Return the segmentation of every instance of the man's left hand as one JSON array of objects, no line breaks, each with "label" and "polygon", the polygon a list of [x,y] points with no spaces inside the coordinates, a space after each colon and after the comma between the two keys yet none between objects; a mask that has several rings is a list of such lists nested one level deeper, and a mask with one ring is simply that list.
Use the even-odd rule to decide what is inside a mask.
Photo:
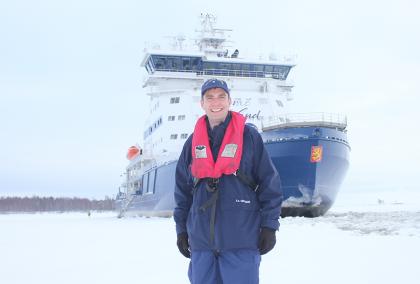
[{"label": "man's left hand", "polygon": [[273,249],[276,243],[276,241],[275,230],[270,228],[263,227],[260,232],[259,241],[258,247],[259,247],[260,254],[263,255],[267,253]]}]

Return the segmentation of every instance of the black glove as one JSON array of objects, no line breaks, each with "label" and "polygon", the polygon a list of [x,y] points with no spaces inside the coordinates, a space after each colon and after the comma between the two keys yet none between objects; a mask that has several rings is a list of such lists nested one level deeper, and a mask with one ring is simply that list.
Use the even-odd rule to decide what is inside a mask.
[{"label": "black glove", "polygon": [[185,232],[177,235],[177,245],[180,252],[183,255],[187,258],[189,258],[191,257],[191,253],[189,249],[188,236],[189,235]]},{"label": "black glove", "polygon": [[263,255],[267,253],[273,249],[276,243],[276,241],[275,230],[274,230],[270,228],[263,227],[260,232],[259,241],[258,247],[259,247],[260,254]]}]

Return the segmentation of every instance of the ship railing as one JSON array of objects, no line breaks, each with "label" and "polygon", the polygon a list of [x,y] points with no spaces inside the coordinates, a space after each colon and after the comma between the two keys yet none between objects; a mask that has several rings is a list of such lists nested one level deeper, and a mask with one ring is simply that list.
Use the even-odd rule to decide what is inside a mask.
[{"label": "ship railing", "polygon": [[261,71],[252,71],[240,70],[218,69],[210,69],[196,70],[169,68],[171,69],[165,68],[157,68],[153,71],[165,72],[169,72],[174,73],[172,72],[189,73],[194,73],[199,76],[205,75],[216,76],[224,76],[239,77],[262,78],[271,78],[275,79],[284,80],[285,78],[285,74],[277,72]]},{"label": "ship railing", "polygon": [[155,68],[154,71],[165,72],[174,72],[191,73],[197,73],[201,71],[199,70],[195,69],[186,69],[170,68]]},{"label": "ship railing", "polygon": [[199,75],[209,75],[222,76],[243,77],[267,78],[280,79],[284,79],[284,75],[278,72],[260,71],[241,70],[219,69],[203,69],[205,70],[199,72]]},{"label": "ship railing", "polygon": [[316,113],[296,113],[286,114],[282,116],[273,117],[268,120],[264,120],[262,123],[262,130],[265,131],[276,129],[288,128],[295,127],[322,127],[335,128],[340,130],[344,130],[347,126],[347,118],[344,114],[330,113],[318,112]]},{"label": "ship railing", "polygon": [[120,218],[124,217],[125,213],[128,209],[131,204],[134,200],[135,199],[135,195],[131,195],[127,200],[127,198],[124,200],[125,202],[122,207],[117,217]]}]

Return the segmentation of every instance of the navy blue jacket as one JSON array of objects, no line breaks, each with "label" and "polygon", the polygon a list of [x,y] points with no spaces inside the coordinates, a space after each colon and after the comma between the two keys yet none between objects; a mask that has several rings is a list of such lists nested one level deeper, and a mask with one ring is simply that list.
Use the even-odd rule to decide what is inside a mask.
[{"label": "navy blue jacket", "polygon": [[[191,250],[210,250],[251,249],[257,249],[260,228],[265,227],[277,230],[279,226],[279,220],[282,198],[281,184],[279,176],[263,144],[262,138],[255,128],[245,124],[243,144],[243,152],[240,165],[240,171],[255,181],[260,186],[256,192],[234,175],[224,175],[220,178],[218,186],[219,195],[216,207],[215,229],[214,242],[210,243],[210,209],[203,212],[198,209],[214,194],[206,190],[206,181],[201,181],[193,190],[193,179],[190,168],[191,162],[192,135],[187,139],[177,164],[176,173],[175,199],[176,205],[174,212],[177,233],[188,232]],[[222,143],[223,137],[231,116],[229,115],[225,121],[211,130],[207,122],[208,132],[213,155],[216,158]]]}]

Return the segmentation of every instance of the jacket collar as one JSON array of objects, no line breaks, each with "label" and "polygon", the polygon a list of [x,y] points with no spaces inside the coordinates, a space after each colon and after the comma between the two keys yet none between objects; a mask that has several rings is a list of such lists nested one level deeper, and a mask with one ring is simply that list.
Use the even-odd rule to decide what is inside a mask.
[{"label": "jacket collar", "polygon": [[208,119],[207,115],[206,118],[206,122],[207,130],[210,142],[211,147],[215,144],[221,144],[222,141],[226,130],[231,120],[232,116],[231,112],[229,111],[227,116],[226,117],[226,118],[221,124],[217,125],[212,129],[211,128]]}]

